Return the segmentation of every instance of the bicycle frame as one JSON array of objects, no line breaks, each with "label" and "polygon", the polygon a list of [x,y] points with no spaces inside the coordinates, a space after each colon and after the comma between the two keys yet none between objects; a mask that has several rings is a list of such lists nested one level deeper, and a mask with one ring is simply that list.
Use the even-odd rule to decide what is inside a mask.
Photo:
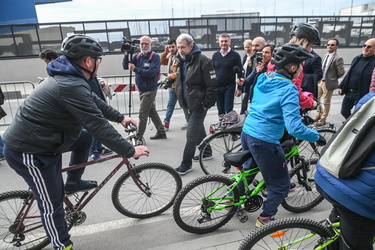
[{"label": "bicycle frame", "polygon": [[[91,191],[90,195],[85,199],[85,198],[89,191],[85,191],[79,202],[74,206],[73,205],[68,198],[68,196],[65,197],[64,202],[69,208],[75,211],[79,211],[83,209],[87,204],[118,171],[124,165],[126,165],[129,172],[133,180],[139,189],[149,197],[152,195],[148,190],[148,186],[141,181],[136,175],[133,170],[132,165],[127,158],[123,158],[122,160],[108,175],[95,189]],[[95,164],[101,162],[122,157],[115,153],[114,155],[106,156],[94,161],[89,161],[85,163],[73,165],[62,169],[62,172],[66,172],[68,171],[77,169]]]}]

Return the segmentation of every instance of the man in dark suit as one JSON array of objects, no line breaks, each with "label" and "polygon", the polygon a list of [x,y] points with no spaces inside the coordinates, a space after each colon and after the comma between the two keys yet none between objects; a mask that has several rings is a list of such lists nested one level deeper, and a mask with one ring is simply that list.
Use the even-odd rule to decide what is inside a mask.
[{"label": "man in dark suit", "polygon": [[332,95],[334,90],[338,88],[338,79],[345,74],[344,63],[342,58],[337,53],[337,49],[340,42],[336,39],[330,39],[327,45],[327,53],[324,58],[323,63],[322,69],[323,73],[323,77],[318,84],[318,101],[323,97],[324,108],[319,106],[318,111],[318,116],[313,120],[317,121],[317,125],[320,126],[325,125],[327,117],[329,113]]},{"label": "man in dark suit", "polygon": [[313,93],[315,97],[318,95],[318,89],[317,85],[320,80],[321,80],[323,75],[322,68],[322,60],[320,56],[312,49],[311,49],[310,53],[315,56],[312,58],[310,58],[306,60],[303,66],[304,74],[303,80],[302,82],[302,86],[301,86],[303,91],[307,91]]},{"label": "man in dark suit", "polygon": [[351,110],[357,103],[361,98],[369,92],[369,88],[371,80],[372,73],[374,69],[375,63],[375,38],[371,38],[364,43],[362,47],[362,54],[354,58],[351,64],[350,68],[342,81],[339,86],[338,91],[340,95],[345,95],[343,100],[341,109],[341,113],[346,120],[351,114]]}]

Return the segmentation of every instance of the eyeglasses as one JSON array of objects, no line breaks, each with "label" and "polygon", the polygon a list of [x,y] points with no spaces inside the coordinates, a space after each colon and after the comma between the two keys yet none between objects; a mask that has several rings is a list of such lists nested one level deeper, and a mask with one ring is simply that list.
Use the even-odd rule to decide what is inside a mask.
[{"label": "eyeglasses", "polygon": [[151,43],[140,43],[141,46],[148,45]]},{"label": "eyeglasses", "polygon": [[363,44],[364,45],[361,47],[365,48],[370,49],[374,46]]},{"label": "eyeglasses", "polygon": [[92,57],[94,60],[99,61],[99,65],[101,63],[102,59],[102,57]]},{"label": "eyeglasses", "polygon": [[327,46],[336,46],[336,44],[327,44]]}]

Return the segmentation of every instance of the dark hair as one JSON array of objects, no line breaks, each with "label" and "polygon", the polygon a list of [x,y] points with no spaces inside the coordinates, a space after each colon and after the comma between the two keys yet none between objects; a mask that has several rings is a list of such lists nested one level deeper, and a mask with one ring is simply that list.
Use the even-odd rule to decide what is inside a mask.
[{"label": "dark hair", "polygon": [[58,56],[57,52],[56,52],[52,50],[44,50],[46,51],[42,51],[39,55],[39,58],[42,59],[46,59],[50,61],[54,60],[58,58]]},{"label": "dark hair", "polygon": [[336,46],[340,45],[339,44],[339,41],[335,38],[331,38],[333,39],[327,39],[329,40],[327,41],[332,40],[336,41]]},{"label": "dark hair", "polygon": [[168,45],[175,44],[176,44],[176,40],[174,39],[169,39],[167,42]]},{"label": "dark hair", "polygon": [[271,53],[272,55],[275,48],[275,45],[273,44],[266,44],[262,49],[262,50],[267,47],[270,47],[271,49]]}]

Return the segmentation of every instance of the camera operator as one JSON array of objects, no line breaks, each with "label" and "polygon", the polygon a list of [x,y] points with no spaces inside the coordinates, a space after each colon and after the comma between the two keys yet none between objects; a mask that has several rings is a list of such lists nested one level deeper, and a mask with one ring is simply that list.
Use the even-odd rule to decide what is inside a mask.
[{"label": "camera operator", "polygon": [[[246,81],[244,82],[245,79],[241,78],[243,79],[239,79],[238,88],[236,91],[236,96],[240,96],[243,93],[245,93],[241,106],[241,112],[239,113],[244,114],[246,110],[247,111],[248,107],[250,91],[253,80]],[[256,57],[257,53],[262,53],[262,49],[266,44],[266,40],[262,37],[257,37],[253,39],[252,46],[252,52],[251,54],[253,65],[251,73],[256,67],[255,66],[259,64],[259,63],[263,58]],[[248,77],[252,74],[250,73],[251,74],[247,74],[247,78]]]},{"label": "camera operator", "polygon": [[[249,88],[250,92],[249,93],[249,99],[251,104],[253,93],[254,84],[255,85],[260,74],[267,72],[268,67],[267,69],[268,64],[271,60],[273,52],[275,46],[270,44],[266,44],[263,48],[262,51],[257,53],[255,59],[256,59],[257,62],[251,74],[245,79],[242,78],[238,81],[240,81],[240,86],[242,82],[242,84]],[[260,58],[260,54],[258,54],[258,53],[262,53],[262,57],[263,59]]]},{"label": "camera operator", "polygon": [[[140,40],[140,48],[141,52],[133,55],[134,47],[130,45],[135,42],[129,42],[130,46],[128,50],[126,46],[122,46],[122,49],[124,49],[123,68],[135,72],[135,81],[139,92],[140,98],[139,119],[138,134],[139,138],[143,137],[147,124],[147,118],[150,117],[157,130],[157,132],[155,136],[150,137],[150,139],[167,139],[164,127],[158,114],[154,103],[157,92],[158,82],[158,74],[160,71],[160,56],[151,50],[152,45],[151,38],[147,36],[143,36]],[[132,57],[129,63],[129,55]]]},{"label": "camera operator", "polygon": [[[165,89],[169,89],[169,95],[167,107],[166,112],[166,116],[164,120],[164,127],[168,131],[170,122],[172,116],[177,102],[176,87],[176,74],[179,62],[177,58],[177,48],[175,39],[169,39],[165,48],[165,50],[160,57],[161,61],[161,65],[167,65],[168,73],[166,77],[167,80],[163,83],[162,87]],[[185,129],[187,128],[187,124],[180,128]],[[187,114],[185,114],[185,119],[187,122]]]}]

